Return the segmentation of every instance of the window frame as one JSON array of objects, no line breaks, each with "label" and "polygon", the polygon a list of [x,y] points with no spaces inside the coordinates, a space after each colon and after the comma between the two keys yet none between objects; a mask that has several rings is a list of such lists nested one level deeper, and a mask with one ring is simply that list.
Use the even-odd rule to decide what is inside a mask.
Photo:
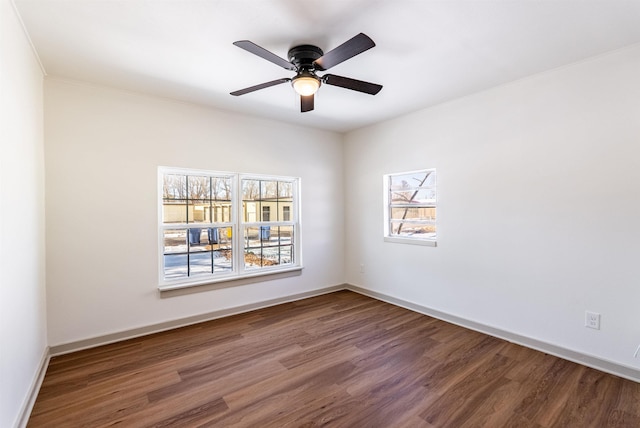
[{"label": "window frame", "polygon": [[434,236],[424,236],[417,235],[413,236],[399,235],[395,235],[391,233],[392,227],[391,228],[392,216],[391,212],[393,207],[390,195],[392,191],[391,186],[391,181],[392,177],[423,173],[435,173],[435,182],[433,186],[434,193],[434,199],[432,203],[419,203],[411,207],[414,208],[434,208],[437,212],[437,173],[436,168],[427,168],[423,169],[385,174],[383,176],[383,193],[384,215],[383,240],[386,242],[408,244],[437,247],[437,217],[433,222],[436,231]]},{"label": "window frame", "polygon": [[[287,220],[281,219],[279,210],[280,196],[276,185],[276,209],[271,211],[271,205],[262,205],[271,198],[267,197],[263,199],[262,195],[253,201],[260,204],[260,208],[255,211],[261,215],[254,221],[249,221],[242,216],[244,206],[239,206],[239,223],[240,227],[239,234],[245,244],[247,239],[246,230],[252,228],[259,229],[258,233],[261,253],[265,248],[278,248],[278,257],[280,258],[281,247],[293,246],[291,253],[294,263],[282,266],[291,266],[301,259],[300,246],[299,208],[300,204],[299,194],[300,178],[249,174],[239,174],[239,194],[241,205],[245,202],[242,186],[244,180],[264,182],[291,183],[291,192],[293,219]],[[272,271],[282,271],[281,265],[276,265],[272,267],[262,266],[258,268],[246,266],[245,252],[248,248],[257,249],[258,247],[251,247],[243,244],[241,248],[243,256],[242,263],[243,270],[249,275],[254,272],[270,273]],[[281,244],[279,233],[281,227],[291,227],[293,236],[289,244]],[[273,228],[278,228],[278,243],[274,245],[270,244],[263,245],[264,241],[271,241],[270,237],[264,238],[265,228],[269,228],[269,237]],[[266,213],[269,218],[268,220],[263,219]],[[265,206],[268,210],[264,210]]]},{"label": "window frame", "polygon": [[[159,166],[157,179],[158,187],[157,205],[158,215],[157,219],[158,241],[158,288],[162,291],[216,283],[231,282],[242,279],[300,270],[302,269],[300,206],[300,178],[271,175],[255,174]],[[190,222],[188,217],[185,222],[164,224],[164,177],[171,174],[200,177],[225,177],[231,180],[230,222],[214,222],[213,213],[209,213],[208,222]],[[190,256],[189,229],[198,228],[205,229],[231,227],[230,243],[232,252],[231,261],[231,270],[217,273],[212,261],[213,272],[209,273],[189,275],[190,266],[187,266],[187,275],[179,278],[165,278],[165,230],[186,230],[187,254]],[[243,208],[242,183],[244,179],[268,181],[288,182],[292,185],[291,221],[245,222]],[[263,223],[269,226],[287,226],[292,228],[291,251],[291,263],[249,268],[245,267],[245,229]]]}]

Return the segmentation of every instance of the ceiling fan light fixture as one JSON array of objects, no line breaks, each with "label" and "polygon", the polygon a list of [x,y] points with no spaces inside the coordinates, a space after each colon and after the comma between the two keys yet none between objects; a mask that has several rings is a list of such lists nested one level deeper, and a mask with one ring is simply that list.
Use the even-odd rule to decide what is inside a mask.
[{"label": "ceiling fan light fixture", "polygon": [[292,85],[294,89],[299,95],[303,96],[307,96],[312,95],[316,93],[320,86],[320,81],[317,77],[310,75],[301,75],[296,77],[292,81]]},{"label": "ceiling fan light fixture", "polygon": [[284,83],[290,82],[300,100],[300,112],[302,113],[314,110],[314,95],[322,84],[340,87],[372,95],[376,94],[382,89],[381,85],[332,74],[316,75],[316,71],[325,71],[375,46],[373,40],[362,32],[326,53],[317,46],[309,45],[300,45],[294,46],[288,51],[287,60],[248,40],[239,40],[232,44],[287,70],[295,71],[295,76],[291,78],[282,78],[263,83],[229,93],[235,97]]}]

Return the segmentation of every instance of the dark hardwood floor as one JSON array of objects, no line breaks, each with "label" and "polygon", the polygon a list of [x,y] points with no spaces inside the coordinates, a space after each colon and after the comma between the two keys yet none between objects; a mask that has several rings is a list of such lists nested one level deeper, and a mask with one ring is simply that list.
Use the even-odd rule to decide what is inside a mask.
[{"label": "dark hardwood floor", "polygon": [[30,419],[29,427],[363,427],[640,427],[640,384],[604,373],[472,331],[351,292],[343,291],[58,357],[52,359]]}]

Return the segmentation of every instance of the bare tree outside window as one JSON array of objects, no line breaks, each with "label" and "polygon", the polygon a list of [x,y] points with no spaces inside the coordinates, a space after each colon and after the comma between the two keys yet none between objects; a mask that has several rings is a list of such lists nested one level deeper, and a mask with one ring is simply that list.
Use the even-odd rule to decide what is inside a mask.
[{"label": "bare tree outside window", "polygon": [[163,177],[163,198],[167,200],[175,199],[181,200],[186,198],[186,176],[182,175],[169,174],[165,174]]},{"label": "bare tree outside window", "polygon": [[385,237],[398,237],[422,240],[435,240],[436,236],[436,171],[432,169],[403,173],[385,175],[385,191],[387,203],[385,218]]}]

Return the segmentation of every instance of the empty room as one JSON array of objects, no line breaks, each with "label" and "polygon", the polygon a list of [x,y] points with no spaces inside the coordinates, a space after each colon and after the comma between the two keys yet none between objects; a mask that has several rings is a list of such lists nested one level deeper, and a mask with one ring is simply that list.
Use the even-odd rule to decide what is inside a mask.
[{"label": "empty room", "polygon": [[606,0],[326,0],[1,0],[0,303],[0,427],[502,427],[640,427],[640,1]]}]

